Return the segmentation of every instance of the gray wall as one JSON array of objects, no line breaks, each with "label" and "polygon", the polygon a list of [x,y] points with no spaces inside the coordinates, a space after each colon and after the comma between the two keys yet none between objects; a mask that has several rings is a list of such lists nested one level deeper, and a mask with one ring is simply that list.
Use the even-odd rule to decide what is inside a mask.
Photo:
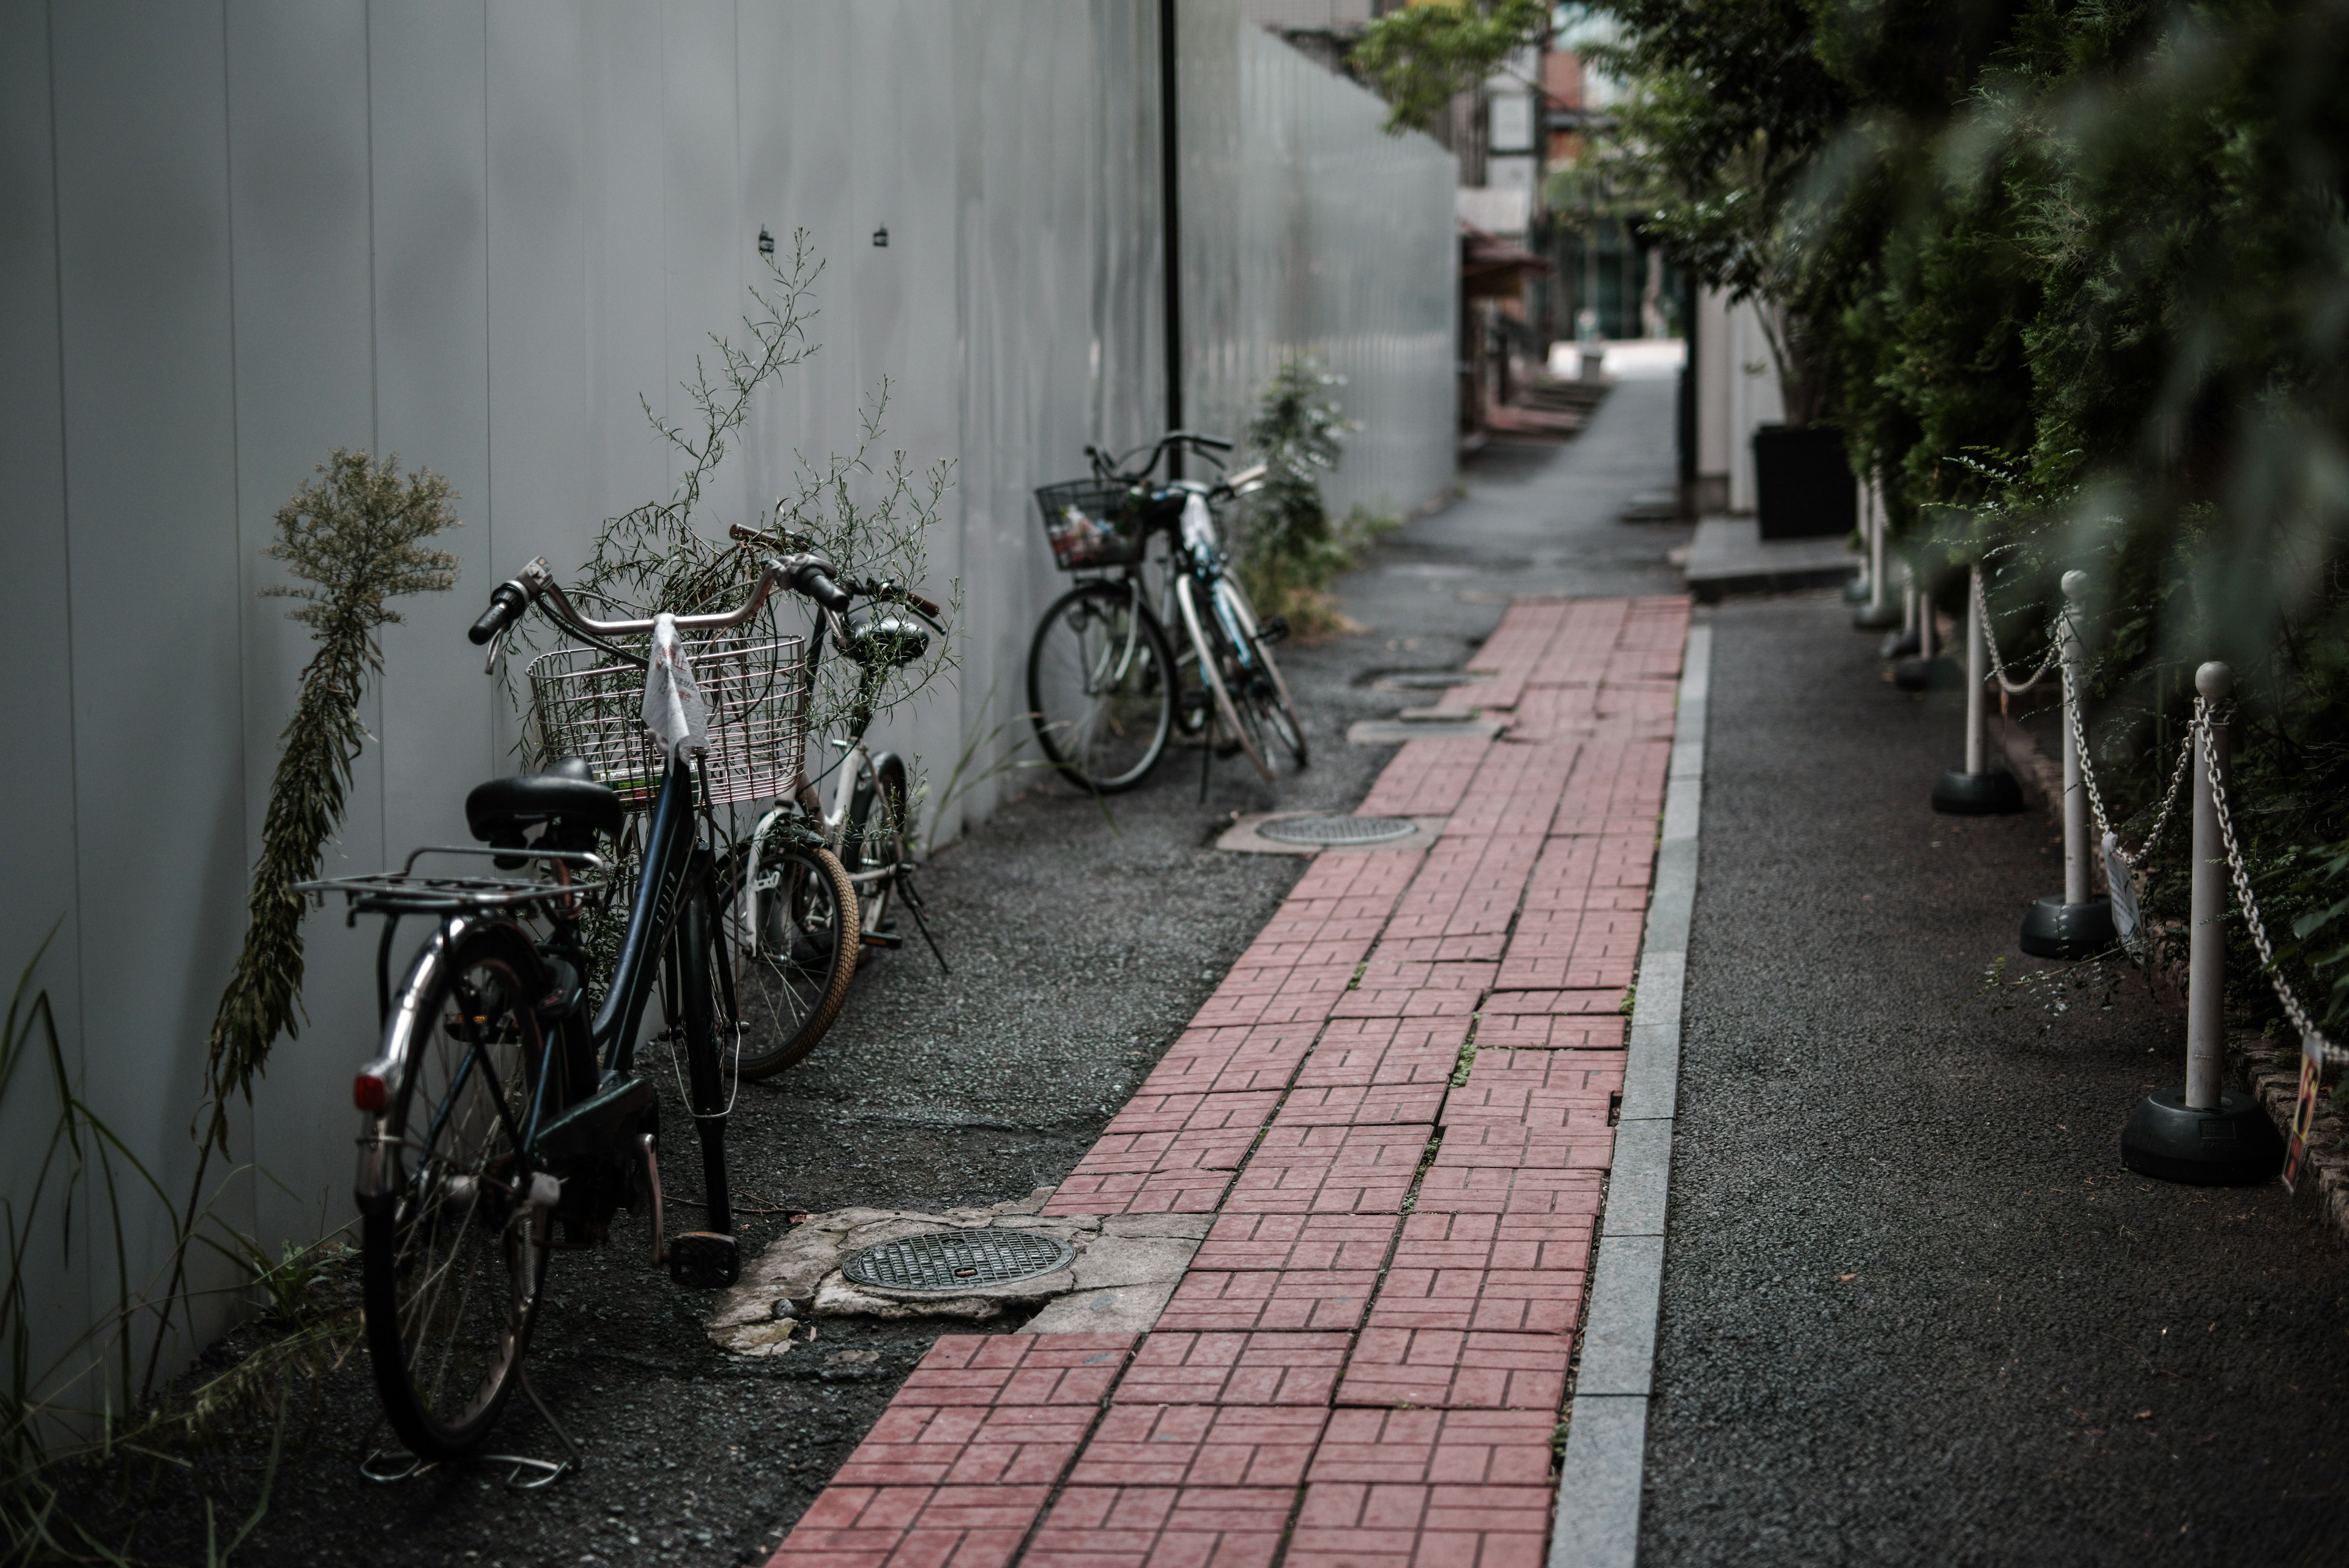
[{"label": "gray wall", "polygon": [[[460,841],[463,790],[510,765],[515,722],[461,633],[495,580],[535,553],[572,566],[604,516],[668,491],[673,467],[636,404],[690,413],[676,389],[711,331],[737,327],[758,230],[810,229],[825,257],[816,356],[764,403],[714,503],[713,524],[752,516],[783,487],[794,457],[853,445],[859,400],[890,377],[889,444],[958,466],[932,581],[963,583],[962,677],[888,739],[946,767],[961,739],[1012,714],[1028,631],[1054,581],[1028,491],[1079,471],[1085,441],[1132,442],[1154,429],[1162,406],[1154,8],[1123,0],[235,0],[210,5],[0,0],[0,463],[10,514],[0,535],[0,602],[23,663],[0,839],[0,964],[12,976],[55,926],[41,971],[88,1097],[175,1191],[185,1183],[203,1035],[233,958],[276,745],[310,642],[259,589],[273,513],[331,446],[392,452],[450,476],[461,494],[459,589],[407,604],[366,712],[371,733],[332,869],[370,869],[415,843]],[[1375,136],[1376,105],[1212,4],[1185,5],[1185,69],[1203,78],[1185,272],[1210,303],[1195,309],[1194,424],[1231,426],[1279,353],[1309,348],[1351,376],[1366,430],[1340,495],[1411,504],[1450,481],[1450,195],[1420,171],[1441,153]],[[347,1214],[347,1073],[370,1044],[368,933],[314,920],[305,1032],[279,1047],[238,1146],[277,1180],[234,1187],[223,1217],[268,1241],[337,1225]],[[23,1095],[0,1116],[0,1172],[18,1197],[27,1116]],[[65,1322],[97,1285],[70,1267],[50,1279]]]},{"label": "gray wall", "polygon": [[1383,104],[1241,17],[1237,0],[1196,0],[1184,6],[1179,38],[1184,155],[1181,175],[1186,416],[1197,429],[1238,432],[1266,380],[1286,358],[1307,354],[1348,379],[1339,397],[1361,427],[1325,492],[1335,514],[1357,504],[1389,514],[1408,513],[1449,486],[1455,440],[1454,418],[1457,265],[1453,211],[1454,162],[1428,137],[1382,135]]}]

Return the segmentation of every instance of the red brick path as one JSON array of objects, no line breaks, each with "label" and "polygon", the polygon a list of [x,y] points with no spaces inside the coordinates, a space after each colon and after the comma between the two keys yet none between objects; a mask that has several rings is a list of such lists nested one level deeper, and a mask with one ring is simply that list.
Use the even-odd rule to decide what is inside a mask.
[{"label": "red brick path", "polygon": [[1043,1211],[1054,1215],[1213,1212],[1214,1226],[1162,1317],[1147,1334],[945,1335],[783,1544],[772,1568],[1540,1568],[1548,1534],[1553,1435],[1563,1404],[1625,1066],[1623,997],[1634,976],[1665,783],[1688,605],[1676,598],[1514,606],[1471,667],[1493,679],[1448,691],[1444,703],[1509,713],[1503,739],[1412,741],[1382,771],[1361,812],[1450,818],[1430,849],[1324,853]]}]

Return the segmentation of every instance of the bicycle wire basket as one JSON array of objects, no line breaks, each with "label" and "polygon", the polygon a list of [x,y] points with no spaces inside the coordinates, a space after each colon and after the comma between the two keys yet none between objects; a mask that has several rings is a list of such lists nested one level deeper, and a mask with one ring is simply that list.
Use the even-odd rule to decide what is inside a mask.
[{"label": "bicycle wire basket", "polygon": [[[700,762],[701,805],[770,801],[788,794],[795,783],[806,732],[810,689],[803,639],[762,629],[730,631],[682,640],[682,648],[707,707],[708,744]],[[574,645],[557,649],[532,660],[529,675],[542,767],[568,757],[582,757],[630,810],[644,809],[655,799],[663,773],[662,745],[641,722],[646,670],[591,647]]]},{"label": "bicycle wire basket", "polygon": [[1143,559],[1148,538],[1141,524],[1138,494],[1124,483],[1088,478],[1042,486],[1035,493],[1056,564],[1061,571],[1092,570],[1133,565]]}]

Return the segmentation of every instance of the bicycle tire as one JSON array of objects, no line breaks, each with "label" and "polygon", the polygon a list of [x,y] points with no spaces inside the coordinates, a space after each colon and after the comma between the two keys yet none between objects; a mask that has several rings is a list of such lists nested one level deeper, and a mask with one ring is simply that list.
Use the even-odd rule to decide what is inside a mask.
[{"label": "bicycle tire", "polygon": [[[410,1452],[429,1462],[460,1459],[482,1442],[510,1396],[526,1350],[549,1253],[551,1213],[532,1204],[510,1118],[526,1116],[553,1055],[530,1002],[545,990],[542,964],[527,936],[511,924],[480,923],[427,945],[402,984],[384,1054],[399,1065],[393,1100],[365,1129],[403,1166],[390,1193],[369,1203],[361,1228],[363,1312],[371,1362],[387,1420]],[[491,1086],[505,1098],[507,1116],[499,1116]]]},{"label": "bicycle tire", "polygon": [[744,1031],[739,1070],[743,1078],[765,1079],[802,1061],[827,1033],[845,999],[858,960],[858,900],[846,869],[829,849],[780,839],[772,833],[742,846],[724,863],[717,883],[722,911],[719,926],[729,952]]},{"label": "bicycle tire", "polygon": [[1229,576],[1219,576],[1216,582],[1216,593],[1228,603],[1247,643],[1248,651],[1262,673],[1267,690],[1257,693],[1265,721],[1288,751],[1296,766],[1301,770],[1309,764],[1309,751],[1303,727],[1277,660],[1268,646],[1262,641],[1259,627],[1244,590]]},{"label": "bicycle tire", "polygon": [[[1163,628],[1146,605],[1138,605],[1124,583],[1096,581],[1074,586],[1049,607],[1032,637],[1026,674],[1030,722],[1044,757],[1076,787],[1101,794],[1123,793],[1141,784],[1163,756],[1174,723],[1176,701],[1174,660]],[[1096,687],[1114,667],[1104,659],[1123,662],[1114,687],[1104,692]],[[1073,644],[1066,654],[1055,649],[1056,633]],[[1109,743],[1130,735],[1140,740],[1122,746]]]},{"label": "bicycle tire", "polygon": [[858,873],[886,871],[890,875],[866,882],[859,895],[860,929],[868,932],[880,932],[888,915],[896,870],[911,858],[906,822],[909,792],[907,770],[902,759],[885,752],[872,761],[871,771],[860,780],[852,796],[845,844],[847,860]]},{"label": "bicycle tire", "polygon": [[1240,701],[1233,691],[1226,663],[1230,662],[1236,671],[1239,665],[1219,618],[1201,617],[1192,577],[1186,574],[1175,581],[1176,597],[1205,684],[1210,689],[1215,707],[1249,762],[1268,783],[1276,781],[1264,743],[1260,716],[1254,703]]}]

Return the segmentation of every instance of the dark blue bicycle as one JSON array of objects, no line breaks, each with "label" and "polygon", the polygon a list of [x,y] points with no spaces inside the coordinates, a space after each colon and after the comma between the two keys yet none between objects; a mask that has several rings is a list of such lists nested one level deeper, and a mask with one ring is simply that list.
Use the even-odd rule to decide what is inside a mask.
[{"label": "dark blue bicycle", "polygon": [[[501,586],[470,635],[486,644],[538,605],[577,642],[533,663],[531,685],[545,771],[482,784],[467,798],[467,822],[481,846],[419,849],[399,872],[316,882],[305,890],[345,894],[352,912],[387,916],[377,962],[384,1044],[354,1081],[363,1121],[357,1187],[367,1340],[387,1419],[414,1458],[390,1474],[475,1451],[521,1377],[550,1250],[603,1241],[617,1210],[650,1213],[653,1259],[685,1284],[730,1284],[740,1268],[725,1159],[725,1127],[743,1055],[776,1044],[745,1039],[755,1028],[803,1033],[812,1015],[750,1019],[733,971],[742,861],[722,843],[709,807],[781,795],[802,780],[810,694],[804,639],[779,634],[760,611],[778,586],[810,598],[848,642],[857,629],[854,598],[820,554],[768,556],[741,607],[724,613],[597,621],[574,610],[542,559]],[[835,1006],[856,964],[856,898],[848,872],[819,836],[773,846],[761,867],[778,943],[797,951]],[[638,1038],[657,999],[663,1037],[679,1059],[701,1158],[703,1225],[672,1239],[663,1231],[657,1095],[638,1063]],[[432,925],[398,984],[390,979],[395,931],[409,916]],[[920,656],[915,631],[892,616],[885,651],[895,660]],[[627,896],[616,946],[595,940],[594,919]],[[624,835],[636,866],[632,888],[614,877]],[[457,856],[494,864],[455,873],[419,868]],[[866,597],[913,599],[885,583],[864,587]],[[570,1462],[522,1461],[551,1480]]]}]

